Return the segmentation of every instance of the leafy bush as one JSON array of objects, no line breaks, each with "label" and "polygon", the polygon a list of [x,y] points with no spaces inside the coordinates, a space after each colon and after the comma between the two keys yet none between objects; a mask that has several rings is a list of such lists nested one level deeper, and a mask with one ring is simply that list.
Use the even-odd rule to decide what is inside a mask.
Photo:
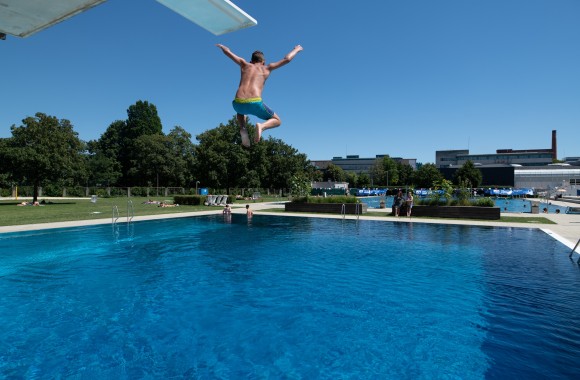
[{"label": "leafy bush", "polygon": [[131,196],[138,197],[146,197],[148,196],[146,187],[131,187]]},{"label": "leafy bush", "polygon": [[110,198],[110,197],[106,189],[97,189],[96,192],[97,197],[102,198]]},{"label": "leafy bush", "polygon": [[430,205],[449,205],[451,201],[453,189],[451,181],[444,179],[433,182],[434,191],[430,194]]},{"label": "leafy bush", "polygon": [[464,206],[487,207],[495,207],[493,200],[489,198],[481,198],[476,200],[454,199],[448,202],[446,199],[442,198],[437,199],[431,198],[425,199],[419,199],[414,202],[416,205],[435,206]]},{"label": "leafy bush", "polygon": [[461,198],[454,199],[449,202],[449,205],[454,206],[473,206],[472,201],[469,199],[468,198],[460,197]]},{"label": "leafy bush", "polygon": [[445,206],[449,204],[445,198],[433,197],[429,197],[427,198],[413,200],[416,205],[437,206]]},{"label": "leafy bush", "polygon": [[112,197],[119,196],[127,197],[127,188],[111,187],[111,195]]},{"label": "leafy bush", "polygon": [[484,207],[495,207],[495,205],[494,201],[490,198],[480,198],[478,199],[471,202],[471,203],[473,206]]},{"label": "leafy bush", "polygon": [[318,197],[306,196],[304,197],[293,198],[292,202],[301,203],[337,203],[341,204],[352,203],[357,203],[358,199],[353,196],[340,196],[322,197]]},{"label": "leafy bush", "polygon": [[471,191],[469,187],[469,181],[465,180],[460,180],[459,185],[459,190],[458,188],[455,192],[458,201],[458,205],[466,206],[471,204],[470,203]]},{"label": "leafy bush", "polygon": [[309,179],[304,175],[293,175],[290,181],[291,188],[290,192],[293,197],[300,197],[307,196],[311,191],[311,183]]},{"label": "leafy bush", "polygon": [[85,187],[67,187],[66,189],[66,193],[68,197],[83,197],[86,195],[85,191]]},{"label": "leafy bush", "polygon": [[42,189],[42,195],[48,197],[62,197],[63,193],[63,188],[61,185],[49,184],[50,185],[43,186]]}]

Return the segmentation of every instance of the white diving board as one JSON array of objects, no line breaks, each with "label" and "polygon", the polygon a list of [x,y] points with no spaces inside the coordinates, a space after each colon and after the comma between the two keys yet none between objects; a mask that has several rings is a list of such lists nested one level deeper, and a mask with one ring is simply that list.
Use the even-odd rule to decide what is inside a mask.
[{"label": "white diving board", "polygon": [[26,37],[67,19],[102,3],[107,0],[4,0],[0,0],[0,33],[13,35],[20,37]]},{"label": "white diving board", "polygon": [[[7,34],[19,37],[27,37],[105,2],[107,0],[0,0],[0,39],[5,39]],[[191,21],[214,34],[218,35],[257,25],[257,21],[234,4],[228,0],[156,0]]]},{"label": "white diving board", "polygon": [[156,0],[160,3],[212,33],[215,35],[220,35],[257,25],[257,21],[229,0]]}]

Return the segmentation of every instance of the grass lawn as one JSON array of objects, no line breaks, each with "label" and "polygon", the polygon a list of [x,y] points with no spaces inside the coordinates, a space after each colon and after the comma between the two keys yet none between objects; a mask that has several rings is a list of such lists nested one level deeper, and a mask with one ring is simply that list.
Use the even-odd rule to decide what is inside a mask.
[{"label": "grass lawn", "polygon": [[[126,218],[128,209],[128,198],[99,198],[96,203],[91,203],[90,199],[55,199],[47,200],[47,204],[39,206],[15,206],[23,200],[0,201],[0,226],[18,225],[83,220],[103,219],[107,218],[112,219],[113,206],[117,206],[120,218]],[[142,204],[149,199],[156,201],[166,201],[173,202],[172,197],[131,197],[130,199],[133,203],[134,215],[138,216],[203,211],[222,208],[218,206],[184,206],[164,208],[154,204]]]},{"label": "grass lawn", "polygon": [[[96,203],[91,203],[89,199],[50,199],[47,204],[38,207],[30,206],[15,206],[23,200],[6,200],[0,201],[0,226],[20,225],[81,220],[111,219],[114,205],[118,207],[120,218],[127,218],[128,198],[99,198]],[[163,208],[153,204],[143,204],[149,199],[156,201],[167,201],[172,202],[172,197],[131,197],[130,199],[133,203],[134,216],[139,216],[217,210],[222,208],[218,206],[193,206],[181,205],[177,207]],[[501,216],[499,222],[514,223],[547,224],[556,224],[547,218],[539,216],[522,217],[508,216]],[[369,211],[363,216],[376,216],[390,218],[395,218],[387,213]],[[244,200],[239,200],[234,203],[240,206],[246,204],[252,204],[252,201]],[[273,208],[262,211],[283,213],[285,209],[277,209]],[[266,198],[259,201],[284,201],[280,198]]]}]

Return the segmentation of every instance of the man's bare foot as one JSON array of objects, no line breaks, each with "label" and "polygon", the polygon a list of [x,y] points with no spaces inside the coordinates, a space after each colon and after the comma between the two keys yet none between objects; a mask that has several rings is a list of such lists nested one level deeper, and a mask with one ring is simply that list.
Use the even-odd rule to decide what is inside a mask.
[{"label": "man's bare foot", "polygon": [[256,130],[255,143],[258,143],[260,141],[262,132],[263,132],[263,127],[260,123],[256,123]]},{"label": "man's bare foot", "polygon": [[250,141],[247,129],[245,128],[240,128],[240,133],[242,141],[242,145],[245,147],[250,147]]}]

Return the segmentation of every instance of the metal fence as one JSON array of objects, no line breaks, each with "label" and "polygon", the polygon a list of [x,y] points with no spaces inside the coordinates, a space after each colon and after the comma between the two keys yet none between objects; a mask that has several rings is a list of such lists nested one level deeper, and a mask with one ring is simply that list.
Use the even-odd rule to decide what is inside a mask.
[{"label": "metal fence", "polygon": [[[201,194],[201,188],[169,187],[94,187],[72,186],[68,187],[56,186],[47,186],[39,188],[39,197],[75,197],[84,197],[89,198],[93,195],[100,197],[160,197],[158,196],[168,197],[176,195],[190,195]],[[206,188],[209,194],[225,194],[236,197],[247,198],[255,197],[257,193],[262,197],[287,197],[289,193],[288,189],[235,188]],[[33,186],[15,186],[6,188],[0,188],[0,197],[32,197],[34,190]]]}]

